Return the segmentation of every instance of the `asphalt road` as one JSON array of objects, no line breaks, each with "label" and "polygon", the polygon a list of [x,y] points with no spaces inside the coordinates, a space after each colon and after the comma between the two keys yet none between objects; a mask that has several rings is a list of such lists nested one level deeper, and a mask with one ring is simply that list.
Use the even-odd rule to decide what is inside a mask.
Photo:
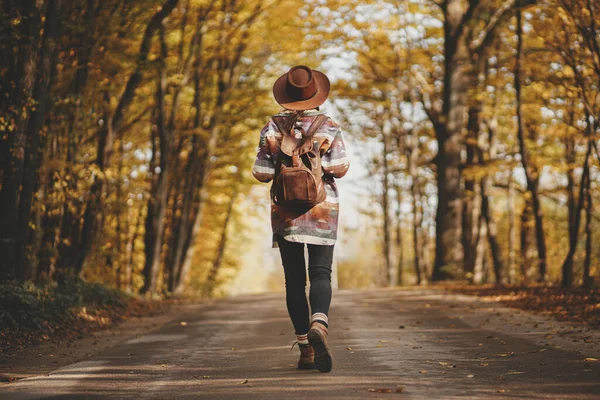
[{"label": "asphalt road", "polygon": [[295,370],[299,350],[290,348],[295,338],[286,312],[283,293],[218,300],[192,314],[176,316],[160,328],[129,338],[85,360],[61,367],[45,375],[31,377],[0,387],[0,399],[94,399],[98,398],[159,399],[188,398],[221,399],[349,399],[382,398],[437,399],[466,398],[472,399],[507,398],[600,399],[600,335],[596,332],[469,297],[424,290],[395,290],[335,291],[330,317],[330,341],[334,364],[332,373]]}]

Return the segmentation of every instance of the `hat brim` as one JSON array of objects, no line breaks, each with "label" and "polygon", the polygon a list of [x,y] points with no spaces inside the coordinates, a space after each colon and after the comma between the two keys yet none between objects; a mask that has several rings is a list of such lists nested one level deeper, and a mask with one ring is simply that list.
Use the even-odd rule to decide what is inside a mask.
[{"label": "hat brim", "polygon": [[273,94],[278,104],[287,109],[292,110],[307,110],[315,108],[319,106],[325,102],[328,96],[330,89],[330,82],[326,75],[320,71],[312,70],[313,75],[313,79],[315,79],[317,87],[317,91],[315,95],[309,99],[298,101],[290,98],[287,94],[285,90],[287,79],[287,73],[279,77],[273,86]]}]

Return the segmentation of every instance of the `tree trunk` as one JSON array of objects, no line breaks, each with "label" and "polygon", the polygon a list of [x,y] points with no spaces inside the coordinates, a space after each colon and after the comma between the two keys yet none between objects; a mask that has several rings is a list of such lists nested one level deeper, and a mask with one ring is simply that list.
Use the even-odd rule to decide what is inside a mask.
[{"label": "tree trunk", "polygon": [[574,222],[574,218],[576,205],[575,194],[575,185],[574,168],[576,154],[575,149],[575,141],[573,137],[566,137],[563,142],[565,146],[565,160],[567,164],[567,168],[566,172],[567,178],[567,198],[568,220],[568,229],[569,237],[572,233],[572,229]]},{"label": "tree trunk", "polygon": [[195,243],[202,227],[206,203],[208,196],[208,179],[213,167],[213,157],[216,151],[217,147],[220,129],[220,117],[221,109],[225,101],[226,91],[224,76],[220,76],[219,91],[215,108],[215,114],[213,114],[209,128],[209,137],[204,152],[204,158],[200,168],[201,176],[199,180],[199,200],[193,223],[190,227],[189,233],[182,257],[181,266],[176,277],[175,287],[173,292],[176,296],[183,294],[186,279],[190,270],[195,251]]},{"label": "tree trunk", "polygon": [[19,18],[20,22],[15,28],[18,39],[17,44],[19,52],[14,63],[15,69],[7,71],[6,79],[14,78],[12,84],[6,84],[2,89],[3,100],[9,102],[7,107],[1,111],[6,112],[10,106],[14,111],[6,115],[8,124],[12,125],[13,130],[0,132],[0,137],[7,135],[6,150],[6,158],[2,178],[2,188],[0,192],[0,280],[7,280],[16,278],[23,279],[25,272],[16,267],[16,250],[19,240],[18,218],[19,212],[19,198],[23,177],[27,142],[28,112],[30,107],[28,103],[32,96],[36,80],[39,48],[39,40],[41,24],[41,13],[36,0],[21,0],[17,6],[13,5],[8,7],[14,9],[15,14],[13,18]]},{"label": "tree trunk", "polygon": [[414,269],[418,285],[425,283],[423,267],[422,268],[423,243],[421,235],[422,225],[422,209],[420,205],[420,185],[418,173],[418,163],[419,155],[418,140],[414,135],[407,139],[407,155],[409,167],[409,173],[411,177],[411,191],[413,214],[413,230],[414,264]]},{"label": "tree trunk", "polygon": [[165,97],[167,93],[167,77],[166,62],[167,52],[164,28],[160,27],[160,56],[159,60],[160,68],[157,89],[157,127],[160,156],[158,177],[152,176],[152,188],[147,209],[145,239],[145,264],[143,272],[144,278],[144,285],[141,293],[155,293],[157,289],[158,277],[160,269],[161,253],[165,224],[165,215],[168,197],[168,183],[172,138],[170,126],[167,126]]},{"label": "tree trunk", "polygon": [[502,284],[506,283],[506,279],[501,249],[497,237],[497,227],[490,208],[490,198],[489,194],[490,182],[490,177],[486,177],[481,180],[482,214],[487,226],[487,238],[489,245],[492,258],[496,284]]},{"label": "tree trunk", "polygon": [[[80,142],[83,130],[77,121],[81,116],[81,110],[84,103],[83,94],[88,82],[91,55],[98,43],[95,34],[98,24],[96,0],[87,0],[84,17],[86,29],[80,40],[77,53],[79,56],[77,60],[76,71],[70,85],[69,101],[67,106],[66,129],[66,159],[65,176],[71,176],[64,190],[67,197],[76,192],[78,183],[72,172],[72,166],[76,161],[76,149]],[[62,209],[60,239],[58,246],[58,264],[63,273],[74,271],[80,249],[80,240],[81,224],[78,212],[70,202],[66,201]]]},{"label": "tree trunk", "polygon": [[[179,225],[172,228],[175,235],[173,256],[169,262],[171,271],[169,283],[169,291],[174,292],[178,280],[181,275],[184,256],[187,252],[190,244],[191,228],[194,217],[194,208],[196,193],[198,189],[199,177],[204,175],[202,169],[203,161],[200,153],[203,144],[199,136],[195,135],[192,140],[192,148],[188,162],[187,168],[188,178],[184,186],[184,190],[182,202],[182,212]],[[202,35],[199,39],[196,57],[196,65],[194,77],[194,85],[195,93],[194,102],[196,111],[194,121],[194,130],[198,130],[201,126],[202,122],[202,100],[201,71],[200,69],[202,57]]]},{"label": "tree trunk", "polygon": [[[213,165],[213,156],[216,150],[223,116],[223,106],[229,97],[231,88],[235,85],[235,70],[248,44],[249,34],[249,28],[253,25],[264,10],[259,1],[254,8],[251,14],[242,24],[234,29],[244,28],[238,42],[228,51],[222,51],[216,62],[217,82],[217,91],[212,113],[206,130],[209,134],[204,153],[204,158],[200,170],[202,175],[199,181],[199,202],[191,229],[184,246],[183,259],[179,273],[176,277],[176,283],[174,293],[176,295],[183,293],[185,282],[190,269],[194,254],[196,241],[202,226],[208,190],[207,184]],[[225,16],[221,21],[219,29],[221,33],[220,43],[225,43],[227,39],[227,28],[231,27],[231,21],[228,10],[233,5],[223,1],[221,5],[221,14]],[[207,11],[211,9],[213,2],[208,5]]]},{"label": "tree trunk", "polygon": [[468,279],[473,279],[473,275],[475,268],[475,261],[477,257],[477,244],[480,208],[478,204],[480,200],[476,188],[477,182],[472,173],[472,169],[480,163],[478,146],[480,106],[479,101],[473,101],[469,109],[467,127],[467,136],[465,145],[466,149],[466,160],[464,180],[464,192],[462,214],[462,243],[464,251],[464,272]]},{"label": "tree trunk", "polygon": [[591,264],[592,242],[592,201],[591,178],[588,174],[588,178],[586,184],[586,207],[585,205],[586,218],[585,231],[586,235],[585,254],[583,270],[583,286],[586,288],[592,288],[594,284],[594,280],[591,274]]},{"label": "tree trunk", "polygon": [[513,171],[510,169],[509,179],[507,189],[507,212],[509,221],[508,234],[509,255],[508,276],[508,283],[512,284],[516,284],[516,240],[515,217],[515,207],[513,183],[512,175]]},{"label": "tree trunk", "polygon": [[573,225],[569,230],[569,250],[562,266],[562,280],[561,284],[563,288],[570,288],[573,283],[573,278],[574,256],[576,251],[579,234],[579,230],[581,219],[581,213],[584,207],[586,194],[586,183],[589,178],[589,160],[593,146],[591,139],[588,139],[588,143],[580,184],[578,201],[574,211],[573,220],[569,222]]},{"label": "tree trunk", "polygon": [[444,72],[443,105],[440,126],[435,130],[438,143],[438,154],[435,159],[437,172],[438,204],[436,215],[436,250],[432,280],[437,281],[454,277],[463,268],[464,252],[461,241],[462,204],[461,173],[460,165],[463,129],[466,127],[469,89],[474,86],[474,78],[466,41],[462,34],[464,32],[463,19],[473,6],[461,0],[449,0],[444,8],[445,15],[444,26]]},{"label": "tree trunk", "polygon": [[[104,124],[98,131],[98,148],[96,164],[103,175],[109,165],[115,138],[121,126],[124,116],[134,99],[136,89],[141,84],[142,76],[147,64],[152,39],[157,30],[161,27],[164,19],[168,17],[176,6],[179,0],[166,0],[153,16],[146,27],[142,40],[135,70],[128,79],[115,111],[112,116],[105,115]],[[102,208],[102,201],[104,178],[98,174],[91,189],[84,216],[84,222],[81,230],[80,253],[75,268],[75,273],[79,274],[91,250],[95,232]]]},{"label": "tree trunk", "polygon": [[474,271],[472,281],[478,284],[487,282],[488,269],[487,268],[487,261],[485,255],[485,238],[487,235],[487,225],[485,224],[484,217],[480,209],[479,215],[478,215],[475,240],[475,248]]},{"label": "tree trunk", "polygon": [[402,189],[399,181],[397,181],[395,187],[397,199],[396,220],[396,245],[398,257],[397,262],[396,274],[397,278],[395,284],[398,285],[403,285],[404,281],[403,277],[404,263],[404,253],[402,221],[401,216],[402,194]]},{"label": "tree trunk", "polygon": [[389,199],[390,186],[389,177],[389,163],[387,157],[389,150],[389,139],[390,129],[389,122],[384,121],[382,131],[382,141],[383,145],[381,157],[383,170],[382,173],[382,185],[381,204],[383,215],[383,244],[385,267],[385,276],[387,286],[394,286],[395,271],[391,259],[391,221]]},{"label": "tree trunk", "polygon": [[197,209],[189,238],[189,244],[183,256],[183,261],[179,273],[176,277],[176,282],[174,294],[179,295],[183,294],[185,281],[189,272],[195,251],[194,245],[202,227],[203,220],[206,203],[208,196],[208,180],[213,164],[212,158],[216,150],[219,133],[219,127],[214,127],[210,132],[210,136],[207,145],[202,171],[202,176],[199,187],[199,204]]},{"label": "tree trunk", "polygon": [[532,209],[535,221],[535,228],[538,256],[538,282],[544,282],[547,277],[546,245],[543,224],[543,219],[538,189],[539,179],[539,174],[535,166],[530,163],[528,151],[526,145],[524,134],[524,125],[521,108],[522,107],[521,92],[521,66],[523,37],[521,17],[521,10],[519,9],[516,14],[517,18],[517,47],[515,68],[514,75],[514,82],[516,97],[516,106],[518,138],[521,161],[525,174],[527,185],[531,198]]},{"label": "tree trunk", "polygon": [[[480,183],[481,201],[481,213],[484,219],[487,230],[487,239],[492,260],[496,284],[505,284],[507,279],[504,264],[501,247],[498,242],[497,233],[497,227],[490,205],[491,178],[488,174],[482,178]],[[496,129],[497,123],[494,117],[491,123],[487,124],[488,135],[488,158],[490,162],[495,162],[497,158],[497,146]],[[484,164],[486,158],[483,149],[478,147],[479,155],[479,163]]]},{"label": "tree trunk", "polygon": [[132,283],[135,248],[135,244],[143,227],[144,218],[143,217],[143,213],[144,207],[140,206],[137,215],[130,226],[131,232],[126,247],[125,267],[123,283],[123,288],[127,293],[131,293],[132,289],[131,285]]},{"label": "tree trunk", "polygon": [[[438,3],[444,16],[443,28],[444,34],[444,71],[442,100],[443,104],[441,112],[428,113],[433,123],[438,143],[438,154],[435,159],[437,168],[438,204],[436,215],[436,246],[434,267],[432,275],[433,280],[441,280],[451,278],[460,274],[463,266],[464,252],[461,241],[462,235],[461,229],[462,211],[461,168],[460,168],[463,132],[467,124],[468,99],[477,87],[477,74],[481,63],[473,62],[490,44],[496,28],[514,8],[530,4],[532,0],[506,3],[496,10],[493,17],[487,18],[490,12],[489,5],[476,0],[447,0]],[[487,19],[487,25],[476,35],[473,29]]]},{"label": "tree trunk", "polygon": [[535,264],[535,260],[538,256],[534,246],[535,238],[535,232],[534,228],[535,222],[533,218],[532,204],[531,199],[525,198],[525,202],[521,216],[520,242],[521,258],[521,271],[524,283],[528,282],[531,275],[531,266]]},{"label": "tree trunk", "polygon": [[[216,286],[216,279],[220,270],[224,257],[228,239],[227,232],[233,212],[234,205],[237,199],[239,191],[239,186],[236,181],[234,184],[234,190],[231,196],[227,207],[225,219],[223,223],[222,232],[217,249],[217,252],[205,284],[204,296],[211,297]],[[240,173],[237,177],[241,177]]]},{"label": "tree trunk", "polygon": [[33,195],[36,185],[36,177],[40,163],[40,155],[39,151],[41,131],[43,127],[49,102],[49,93],[51,82],[51,76],[56,60],[58,48],[59,23],[61,0],[48,0],[45,19],[44,34],[42,41],[41,54],[38,68],[38,75],[33,94],[33,99],[37,105],[30,117],[27,132],[28,137],[24,163],[24,171],[19,206],[15,267],[17,272],[16,276],[19,281],[32,278],[31,264],[27,256],[26,247],[28,240]]}]

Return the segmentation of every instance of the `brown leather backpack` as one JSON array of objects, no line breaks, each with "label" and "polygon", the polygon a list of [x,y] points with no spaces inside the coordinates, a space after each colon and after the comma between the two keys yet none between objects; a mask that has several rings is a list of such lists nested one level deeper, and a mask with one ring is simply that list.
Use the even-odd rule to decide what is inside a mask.
[{"label": "brown leather backpack", "polygon": [[[281,146],[281,152],[276,163],[275,174],[271,191],[274,202],[281,205],[294,205],[313,206],[324,201],[326,197],[325,187],[322,178],[321,159],[320,148],[325,138],[313,138],[314,135],[329,118],[325,115],[318,115],[306,132],[301,128],[294,127],[299,114],[295,113],[290,117],[273,117],[274,121],[283,135]],[[299,130],[302,134],[302,138],[297,138],[293,130]]]}]

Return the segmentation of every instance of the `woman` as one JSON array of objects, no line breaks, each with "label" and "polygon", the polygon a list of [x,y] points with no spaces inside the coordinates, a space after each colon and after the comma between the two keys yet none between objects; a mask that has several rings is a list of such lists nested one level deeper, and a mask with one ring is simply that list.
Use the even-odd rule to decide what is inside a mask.
[{"label": "woman", "polygon": [[[318,117],[325,114],[317,109],[327,98],[330,87],[329,79],[322,73],[301,65],[292,68],[274,82],[273,91],[275,99],[285,110],[270,119],[261,132],[259,148],[252,174],[261,182],[268,182],[274,179],[283,154],[281,148],[282,141],[286,136],[302,143],[302,136],[311,131],[311,125],[318,119],[318,128],[310,137],[318,147],[322,170],[322,178],[326,195],[325,200],[315,205],[300,205],[278,204],[272,192],[271,217],[274,247],[279,247],[285,276],[287,308],[294,327],[300,351],[299,369],[317,369],[322,372],[329,372],[332,368],[332,360],[327,341],[329,323],[328,316],[331,299],[331,269],[337,233],[339,202],[335,179],[345,176],[349,166],[340,126],[329,118]],[[306,294],[306,269],[303,251],[307,244],[309,257],[308,270],[310,282],[310,314]]]}]

